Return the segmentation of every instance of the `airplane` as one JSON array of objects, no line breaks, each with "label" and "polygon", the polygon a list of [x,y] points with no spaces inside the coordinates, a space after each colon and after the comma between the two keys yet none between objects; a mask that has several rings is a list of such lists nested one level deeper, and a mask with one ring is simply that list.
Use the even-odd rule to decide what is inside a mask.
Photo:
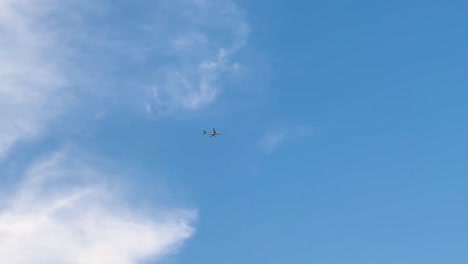
[{"label": "airplane", "polygon": [[222,133],[217,131],[216,132],[215,128],[213,128],[213,132],[208,132],[204,130],[203,131],[203,135],[207,134],[211,136],[208,138],[215,137],[216,135],[220,135]]}]

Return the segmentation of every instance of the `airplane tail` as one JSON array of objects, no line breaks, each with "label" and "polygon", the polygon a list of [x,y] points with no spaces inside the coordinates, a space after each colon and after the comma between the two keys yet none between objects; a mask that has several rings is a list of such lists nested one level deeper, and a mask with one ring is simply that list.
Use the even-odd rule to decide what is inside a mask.
[{"label": "airplane tail", "polygon": [[203,135],[205,135],[207,133],[204,129],[203,131]]}]

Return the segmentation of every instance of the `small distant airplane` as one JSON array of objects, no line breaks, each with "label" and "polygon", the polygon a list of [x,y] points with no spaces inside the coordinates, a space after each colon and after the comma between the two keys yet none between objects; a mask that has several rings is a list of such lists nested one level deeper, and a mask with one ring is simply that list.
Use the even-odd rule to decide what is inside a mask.
[{"label": "small distant airplane", "polygon": [[204,130],[203,131],[203,135],[207,134],[211,136],[208,138],[215,137],[216,135],[220,135],[222,133],[215,130],[217,129],[213,128],[213,132],[208,132]]}]

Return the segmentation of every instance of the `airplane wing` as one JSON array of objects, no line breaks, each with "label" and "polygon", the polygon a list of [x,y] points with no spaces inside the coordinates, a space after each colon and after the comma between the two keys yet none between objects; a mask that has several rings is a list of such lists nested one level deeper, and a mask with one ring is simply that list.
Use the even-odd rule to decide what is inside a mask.
[{"label": "airplane wing", "polygon": [[213,130],[213,134],[216,134],[216,131],[214,127]]}]

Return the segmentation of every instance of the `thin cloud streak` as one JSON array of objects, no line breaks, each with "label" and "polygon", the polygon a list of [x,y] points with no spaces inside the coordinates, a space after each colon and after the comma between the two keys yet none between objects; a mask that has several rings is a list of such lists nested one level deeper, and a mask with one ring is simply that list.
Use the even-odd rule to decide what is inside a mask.
[{"label": "thin cloud streak", "polygon": [[158,217],[146,215],[122,203],[119,192],[99,180],[108,176],[82,161],[77,161],[65,153],[59,152],[31,166],[24,175],[24,180],[13,193],[5,193],[2,197],[10,197],[0,208],[0,258],[3,262],[11,264],[30,263],[47,263],[51,264],[72,263],[95,264],[131,264],[146,260],[157,260],[168,254],[176,252],[183,242],[194,234],[194,229],[190,226],[196,217],[196,212],[189,210],[166,210],[158,212]]},{"label": "thin cloud streak", "polygon": [[259,146],[263,149],[266,154],[269,154],[280,145],[284,143],[284,142],[288,140],[293,139],[300,137],[304,137],[308,136],[312,133],[312,129],[306,126],[295,126],[291,127],[271,130],[265,133],[265,135],[261,138],[259,142]]},{"label": "thin cloud streak", "polygon": [[264,150],[267,154],[271,153],[273,150],[275,148],[286,138],[287,132],[286,130],[282,130],[278,131],[271,131],[264,135],[259,144]]}]

